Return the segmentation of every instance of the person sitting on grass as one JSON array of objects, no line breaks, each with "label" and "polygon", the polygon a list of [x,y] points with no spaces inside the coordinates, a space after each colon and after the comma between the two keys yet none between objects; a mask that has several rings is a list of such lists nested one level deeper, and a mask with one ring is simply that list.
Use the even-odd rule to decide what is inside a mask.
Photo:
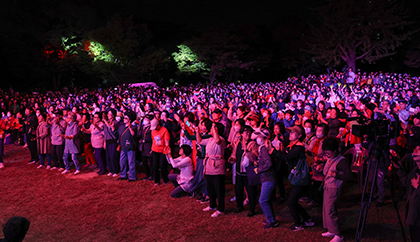
[{"label": "person sitting on grass", "polygon": [[167,158],[171,164],[173,168],[177,168],[180,170],[180,174],[173,173],[168,175],[169,180],[174,184],[175,188],[171,193],[170,196],[174,198],[180,197],[190,192],[191,185],[194,177],[193,172],[193,166],[192,161],[190,157],[192,150],[189,145],[182,145],[179,152],[180,156],[177,158],[173,159],[169,148]]}]

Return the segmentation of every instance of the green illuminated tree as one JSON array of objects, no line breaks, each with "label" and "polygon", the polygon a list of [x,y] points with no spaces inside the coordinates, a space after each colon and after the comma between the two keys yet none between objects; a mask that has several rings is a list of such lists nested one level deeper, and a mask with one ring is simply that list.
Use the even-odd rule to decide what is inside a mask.
[{"label": "green illuminated tree", "polygon": [[178,45],[179,52],[176,52],[172,53],[173,58],[177,64],[178,70],[181,73],[191,74],[192,73],[198,73],[202,68],[206,68],[205,64],[199,61],[198,62],[198,57],[188,46],[184,45]]},{"label": "green illuminated tree", "polygon": [[313,37],[311,39],[308,51],[317,59],[325,60],[325,66],[338,65],[343,61],[355,71],[357,59],[363,62],[373,63],[378,60],[396,53],[396,48],[401,45],[403,41],[408,39],[411,33],[403,28],[410,25],[407,12],[397,5],[396,1],[384,0],[366,1],[368,0],[327,0],[328,4],[322,7],[317,8],[320,22],[311,24]]},{"label": "green illuminated tree", "polygon": [[236,81],[243,71],[253,71],[269,61],[269,55],[262,54],[251,47],[251,43],[248,43],[249,40],[254,41],[254,38],[258,38],[256,33],[248,33],[244,31],[248,26],[241,28],[232,29],[221,27],[213,27],[206,31],[199,37],[193,38],[184,42],[179,52],[173,54],[174,58],[177,62],[178,68],[181,72],[198,73],[204,78],[209,80],[212,85],[217,77],[222,76],[231,82]]}]

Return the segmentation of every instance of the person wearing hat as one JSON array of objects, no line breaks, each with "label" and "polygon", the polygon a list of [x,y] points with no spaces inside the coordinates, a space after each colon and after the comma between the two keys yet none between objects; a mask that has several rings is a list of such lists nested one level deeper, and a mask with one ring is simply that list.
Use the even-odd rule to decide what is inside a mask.
[{"label": "person wearing hat", "polygon": [[258,147],[258,157],[256,162],[254,162],[257,166],[254,170],[255,174],[260,174],[261,186],[261,192],[259,202],[261,208],[263,212],[266,217],[267,221],[263,227],[267,229],[277,227],[279,226],[279,221],[276,219],[272,203],[271,198],[272,193],[276,186],[276,182],[275,171],[270,155],[268,148],[271,147],[269,138],[270,136],[270,131],[266,129],[262,129],[258,132],[253,133],[257,136],[256,140]]},{"label": "person wearing hat", "polygon": [[[120,163],[121,171],[120,178],[117,180],[129,180],[129,182],[133,182],[137,180],[136,167],[136,162],[135,155],[137,148],[137,139],[136,141],[137,127],[133,123],[136,119],[136,115],[133,111],[129,110],[124,113],[124,120],[123,118],[124,125],[121,125],[118,129],[119,139],[119,143],[121,147],[120,159]],[[127,172],[130,175],[127,179]]]},{"label": "person wearing hat", "polygon": [[167,164],[166,155],[170,147],[170,136],[168,130],[160,125],[159,121],[155,117],[151,122],[150,127],[152,139],[152,146],[151,153],[152,151],[153,169],[154,178],[155,184],[153,185],[158,186],[160,183],[160,174],[162,174],[162,178],[165,185],[169,181],[168,176]]},{"label": "person wearing hat", "polygon": [[[272,155],[283,162],[287,162],[288,166],[288,174],[296,167],[299,160],[304,158],[306,161],[305,148],[302,142],[306,138],[305,132],[303,128],[299,126],[294,126],[292,127],[286,128],[286,131],[290,133],[289,137],[290,143],[287,147],[283,152],[275,150],[272,151]],[[299,200],[306,191],[309,186],[296,185],[292,185],[290,191],[289,197],[286,203],[294,220],[294,224],[289,228],[293,231],[299,231],[304,229],[303,225],[304,226],[313,226],[314,223],[309,215],[303,207],[299,204]],[[301,216],[304,219],[302,224]]]}]

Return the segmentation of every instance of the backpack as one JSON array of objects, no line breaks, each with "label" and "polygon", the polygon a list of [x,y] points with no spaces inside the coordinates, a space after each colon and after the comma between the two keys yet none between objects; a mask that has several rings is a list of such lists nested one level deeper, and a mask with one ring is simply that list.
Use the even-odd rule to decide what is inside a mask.
[{"label": "backpack", "polygon": [[292,185],[305,186],[309,185],[311,180],[310,171],[308,164],[306,160],[306,156],[302,156],[299,160],[296,166],[291,172],[288,177],[288,178]]}]

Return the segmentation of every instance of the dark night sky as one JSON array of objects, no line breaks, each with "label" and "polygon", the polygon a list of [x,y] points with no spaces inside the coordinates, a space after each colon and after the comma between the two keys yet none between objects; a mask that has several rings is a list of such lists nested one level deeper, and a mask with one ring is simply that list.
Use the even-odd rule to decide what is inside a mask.
[{"label": "dark night sky", "polygon": [[[75,9],[80,9],[80,5],[88,13],[82,16],[92,16],[92,26],[102,26],[118,12],[121,16],[133,16],[133,19],[139,23],[146,23],[149,29],[155,37],[156,44],[166,49],[169,54],[176,49],[176,45],[187,39],[200,34],[203,30],[216,25],[236,25],[244,23],[262,26],[268,26],[281,22],[287,25],[287,18],[297,18],[306,21],[314,17],[313,8],[318,5],[324,3],[324,0],[244,0],[240,1],[234,0],[199,0],[95,0],[0,0],[0,37],[4,38],[7,34],[4,29],[14,30],[7,27],[11,24],[21,24],[31,26],[32,22],[45,20],[39,19],[32,21],[38,14],[40,6],[53,8],[58,12],[64,7],[70,13]],[[420,18],[420,0],[397,0],[413,12],[412,16],[419,26]],[[6,67],[10,64],[0,47],[0,66],[2,73],[11,74]],[[5,19],[4,11],[12,13],[13,18]],[[19,12],[22,16],[17,18],[15,12]]]}]

